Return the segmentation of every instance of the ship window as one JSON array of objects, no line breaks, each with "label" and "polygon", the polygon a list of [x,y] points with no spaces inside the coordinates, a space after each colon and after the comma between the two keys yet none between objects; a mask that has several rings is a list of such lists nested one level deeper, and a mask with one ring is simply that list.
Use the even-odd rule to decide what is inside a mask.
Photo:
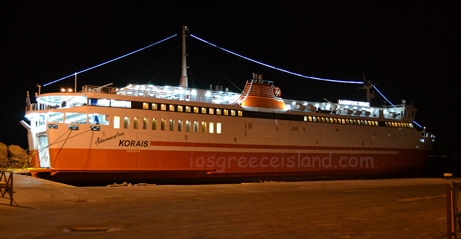
[{"label": "ship window", "polygon": [[202,133],[206,133],[206,122],[204,122],[202,121],[201,125],[201,129]]},{"label": "ship window", "polygon": [[87,122],[87,114],[77,113],[65,113],[65,123],[67,124],[71,123],[76,124],[86,124]]},{"label": "ship window", "polygon": [[191,107],[189,106],[184,107],[186,108],[186,112],[190,113],[191,111]]},{"label": "ship window", "polygon": [[175,111],[175,106],[173,105],[169,105],[169,111]]},{"label": "ship window", "polygon": [[114,128],[119,129],[120,127],[120,117],[118,116],[114,116],[114,118],[113,122]]},{"label": "ship window", "polygon": [[152,103],[152,110],[157,110],[158,109],[158,105],[156,103]]},{"label": "ship window", "polygon": [[145,131],[148,127],[148,120],[149,119],[145,118],[143,120],[143,128]]},{"label": "ship window", "polygon": [[148,103],[143,103],[143,109],[149,109],[149,107]]},{"label": "ship window", "polygon": [[346,123],[345,119],[341,119],[341,123],[343,124],[347,124]]},{"label": "ship window", "polygon": [[228,110],[226,109],[224,109],[224,115],[228,116],[226,115],[228,115]]},{"label": "ship window", "polygon": [[330,123],[329,118],[327,118],[325,119],[326,123],[329,123],[329,121]]},{"label": "ship window", "polygon": [[209,114],[214,114],[214,109],[213,108],[209,108]]},{"label": "ship window", "polygon": [[221,115],[221,109],[216,109],[216,113],[217,115]]},{"label": "ship window", "polygon": [[135,117],[134,120],[134,129],[138,129],[139,124],[139,120],[138,117]]},{"label": "ship window", "polygon": [[158,119],[154,118],[152,120],[152,130],[157,130],[157,120]]},{"label": "ship window", "polygon": [[107,99],[89,99],[89,105],[103,106],[108,107],[110,106],[110,103],[111,101]]},{"label": "ship window", "polygon": [[313,122],[317,122],[317,117],[314,116],[313,118]]},{"label": "ship window", "polygon": [[163,119],[161,121],[161,130],[164,131],[166,127],[166,121],[167,120]]},{"label": "ship window", "polygon": [[190,132],[191,124],[191,122],[190,121],[186,121],[186,132]]},{"label": "ship window", "polygon": [[214,133],[214,122],[209,122],[209,133]]},{"label": "ship window", "polygon": [[203,108],[201,108],[201,113],[204,114],[206,114],[206,108],[201,107]]},{"label": "ship window", "polygon": [[124,128],[127,129],[129,128],[130,122],[130,118],[126,116],[124,118]]},{"label": "ship window", "polygon": [[324,123],[325,122],[325,118],[323,117],[321,117],[321,121]]},{"label": "ship window", "polygon": [[170,131],[174,131],[174,124],[175,126],[174,121],[173,119],[170,119],[169,124],[169,129]]},{"label": "ship window", "polygon": [[194,113],[199,113],[199,108],[198,107],[194,107],[193,110]]},{"label": "ship window", "polygon": [[235,116],[235,110],[231,110],[231,116]]},{"label": "ship window", "polygon": [[181,132],[183,127],[183,121],[182,120],[178,120],[178,131]]},{"label": "ship window", "polygon": [[166,104],[161,104],[160,109],[163,111],[167,110],[166,109]]},{"label": "ship window", "polygon": [[304,121],[307,121],[308,119],[308,117],[306,116],[304,116]]},{"label": "ship window", "polygon": [[193,132],[198,132],[198,122],[196,121],[194,121],[193,128]]},{"label": "ship window", "polygon": [[330,122],[332,123],[335,122],[333,123],[338,123],[337,118],[332,119],[334,118],[330,118]]},{"label": "ship window", "polygon": [[239,117],[243,116],[243,111],[238,111],[238,116],[241,116]]},{"label": "ship window", "polygon": [[64,117],[64,113],[60,112],[49,112],[48,115],[48,122],[57,123],[63,123]]},{"label": "ship window", "polygon": [[177,108],[178,113],[179,112],[183,112],[183,106],[182,105],[178,105]]},{"label": "ship window", "polygon": [[221,124],[222,123],[218,122],[216,124],[216,132],[217,134],[221,134]]},{"label": "ship window", "polygon": [[127,108],[131,108],[131,101],[127,101],[115,100],[111,100],[110,103],[111,107],[116,107]]},{"label": "ship window", "polygon": [[89,120],[89,124],[96,124],[105,125],[109,125],[109,115],[101,114],[89,114],[88,116]]}]

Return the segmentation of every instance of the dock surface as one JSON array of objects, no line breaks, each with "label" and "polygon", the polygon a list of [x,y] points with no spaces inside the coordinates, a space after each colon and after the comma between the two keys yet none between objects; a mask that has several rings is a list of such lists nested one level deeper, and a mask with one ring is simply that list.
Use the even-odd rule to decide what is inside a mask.
[{"label": "dock surface", "polygon": [[372,238],[428,238],[441,239],[446,238],[446,185],[453,181],[461,183],[460,179],[426,178],[396,179],[319,181],[295,182],[272,182],[241,184],[197,185],[163,185],[104,187],[75,187],[22,175],[14,175],[14,199],[17,205],[10,207],[8,199],[0,198],[0,238],[198,238]]}]

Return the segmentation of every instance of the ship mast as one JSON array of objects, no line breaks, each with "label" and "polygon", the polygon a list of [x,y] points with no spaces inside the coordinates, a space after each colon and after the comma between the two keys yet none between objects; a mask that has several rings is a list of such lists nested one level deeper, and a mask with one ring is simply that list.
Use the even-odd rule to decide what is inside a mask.
[{"label": "ship mast", "polygon": [[183,87],[188,88],[187,65],[186,60],[187,55],[186,50],[186,35],[188,31],[188,30],[187,26],[183,26],[182,33],[182,70],[180,82],[179,86]]},{"label": "ship mast", "polygon": [[373,86],[372,82],[368,80],[367,81],[364,73],[362,73],[363,77],[363,82],[364,82],[363,86],[358,89],[365,89],[366,91],[367,102],[371,103],[371,99],[375,98],[374,92],[369,91],[373,88]]}]

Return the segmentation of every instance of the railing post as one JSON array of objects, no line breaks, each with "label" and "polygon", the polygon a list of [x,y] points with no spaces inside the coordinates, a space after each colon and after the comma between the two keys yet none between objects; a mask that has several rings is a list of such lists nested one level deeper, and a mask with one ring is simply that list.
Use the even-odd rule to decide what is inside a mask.
[{"label": "railing post", "polygon": [[460,210],[461,200],[461,184],[453,182],[447,186],[447,239],[457,239],[461,238],[461,214]]},{"label": "railing post", "polygon": [[0,194],[3,198],[7,192],[9,192],[8,193],[10,200],[10,205],[13,206],[13,174],[12,172],[8,172],[10,173],[9,176],[6,176],[6,172],[4,171],[0,171]]},{"label": "railing post", "polygon": [[452,198],[453,192],[452,194],[453,183],[451,184],[447,184],[446,187],[446,193],[447,213],[447,238],[449,239],[453,239],[454,237],[454,221],[452,220],[453,218],[453,202]]}]

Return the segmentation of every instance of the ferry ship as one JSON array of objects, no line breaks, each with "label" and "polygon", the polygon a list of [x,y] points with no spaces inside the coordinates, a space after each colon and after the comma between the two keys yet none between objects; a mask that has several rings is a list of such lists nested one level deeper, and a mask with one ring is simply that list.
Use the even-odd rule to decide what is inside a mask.
[{"label": "ferry ship", "polygon": [[[344,100],[336,102],[316,102],[282,98],[281,89],[272,81],[266,80],[256,73],[247,81],[242,92],[236,93],[218,87],[214,89],[188,88],[185,46],[185,34],[183,30],[183,64],[179,86],[164,86],[145,84],[130,84],[124,87],[83,85],[81,92],[64,92],[36,94],[37,103],[27,105],[25,115],[29,123],[20,121],[27,130],[33,176],[76,185],[96,185],[127,182],[134,183],[209,183],[348,178],[407,176],[420,172],[436,137],[413,125],[416,107],[404,103],[399,105],[374,107],[368,102]],[[364,80],[364,87],[370,100],[372,84]]]}]

